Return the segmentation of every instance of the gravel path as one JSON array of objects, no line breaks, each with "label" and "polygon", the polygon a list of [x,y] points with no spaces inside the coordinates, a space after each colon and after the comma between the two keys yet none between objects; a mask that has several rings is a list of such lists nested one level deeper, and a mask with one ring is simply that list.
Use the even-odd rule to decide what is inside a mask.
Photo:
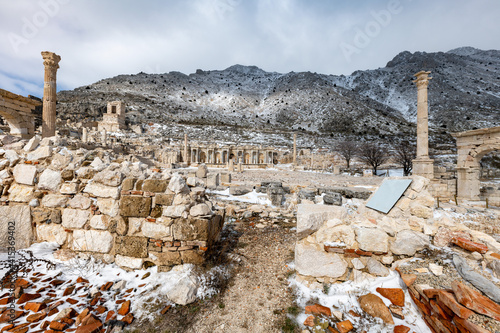
[{"label": "gravel path", "polygon": [[233,252],[241,257],[242,261],[224,294],[219,298],[218,302],[202,309],[199,314],[196,322],[187,332],[280,332],[286,316],[286,309],[293,305],[293,297],[288,289],[287,274],[289,270],[286,265],[293,259],[293,253],[296,237],[294,232],[276,225],[260,229],[250,226],[255,223],[242,223],[236,224],[236,230],[243,232]]}]

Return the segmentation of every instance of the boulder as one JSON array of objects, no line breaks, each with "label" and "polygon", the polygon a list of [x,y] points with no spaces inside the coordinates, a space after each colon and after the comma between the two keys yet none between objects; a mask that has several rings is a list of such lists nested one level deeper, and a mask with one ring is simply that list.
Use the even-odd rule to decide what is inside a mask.
[{"label": "boulder", "polygon": [[173,192],[177,194],[180,193],[185,193],[189,192],[189,189],[185,181],[181,176],[176,174],[171,179],[168,186],[168,189]]},{"label": "boulder", "polygon": [[31,186],[34,185],[34,181],[36,174],[37,171],[35,166],[26,164],[19,164],[14,167],[13,171],[13,175],[16,182],[20,184],[29,185]]},{"label": "boulder", "polygon": [[62,217],[62,224],[65,228],[74,229],[81,229],[86,224],[90,217],[90,211],[77,209],[67,208],[63,210]]},{"label": "boulder", "polygon": [[196,296],[199,286],[199,282],[197,278],[193,275],[188,274],[184,274],[179,278],[171,289],[167,293],[167,297],[173,302],[180,305],[186,305],[191,303],[196,300]]},{"label": "boulder", "polygon": [[229,187],[229,194],[235,196],[243,195],[253,191],[253,187],[244,185],[240,185],[238,186],[233,186]]},{"label": "boulder", "polygon": [[395,238],[390,247],[392,254],[413,256],[416,252],[421,250],[430,245],[429,236],[412,230],[404,230],[399,232],[398,232]]},{"label": "boulder", "polygon": [[325,277],[338,278],[345,274],[347,267],[347,263],[338,254],[328,253],[311,245],[297,243],[295,249],[295,261],[296,269],[299,274],[318,277]]},{"label": "boulder", "polygon": [[385,253],[388,252],[388,237],[387,233],[380,229],[374,228],[368,228],[360,227],[355,230],[359,247],[361,250],[373,252],[381,252]]},{"label": "boulder", "polygon": [[342,196],[338,193],[327,193],[323,195],[323,200],[326,205],[332,205],[341,206],[342,204]]},{"label": "boulder", "polygon": [[112,248],[114,239],[112,234],[108,231],[86,230],[73,230],[73,240],[72,249],[76,251],[86,251],[102,253],[108,253]]}]

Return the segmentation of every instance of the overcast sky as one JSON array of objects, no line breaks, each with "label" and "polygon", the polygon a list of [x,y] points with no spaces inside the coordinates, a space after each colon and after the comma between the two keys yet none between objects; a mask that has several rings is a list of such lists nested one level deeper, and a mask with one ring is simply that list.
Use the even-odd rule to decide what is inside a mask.
[{"label": "overcast sky", "polygon": [[444,51],[463,46],[471,46],[482,49],[500,49],[500,1],[496,0],[224,0],[115,0],[0,0],[0,88],[24,95],[30,94],[43,97],[43,62],[40,51],[53,51],[62,57],[57,76],[58,90],[71,89],[121,74],[134,74],[139,72],[156,73],[179,71],[187,74],[195,72],[198,68],[206,70],[223,69],[235,64],[255,65],[267,71],[286,72],[308,71],[328,74],[347,75],[358,69],[373,69],[382,67],[398,53],[405,50],[431,52]]}]

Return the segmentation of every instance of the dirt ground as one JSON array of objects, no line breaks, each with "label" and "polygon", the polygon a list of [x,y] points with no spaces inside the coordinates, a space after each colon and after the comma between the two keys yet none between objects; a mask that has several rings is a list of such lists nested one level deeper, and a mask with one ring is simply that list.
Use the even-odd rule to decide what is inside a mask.
[{"label": "dirt ground", "polygon": [[231,278],[221,286],[222,290],[219,294],[209,299],[199,300],[190,305],[172,307],[163,315],[159,314],[153,322],[134,323],[133,327],[129,328],[129,332],[178,332],[194,332],[198,333],[211,332],[223,333],[254,332],[299,332],[287,319],[287,313],[294,311],[293,296],[289,290],[287,278],[293,271],[286,265],[293,260],[293,251],[296,240],[295,230],[289,231],[296,223],[280,224],[271,219],[251,218],[243,221],[236,220],[226,228],[214,264],[219,264],[226,260],[236,264]]}]

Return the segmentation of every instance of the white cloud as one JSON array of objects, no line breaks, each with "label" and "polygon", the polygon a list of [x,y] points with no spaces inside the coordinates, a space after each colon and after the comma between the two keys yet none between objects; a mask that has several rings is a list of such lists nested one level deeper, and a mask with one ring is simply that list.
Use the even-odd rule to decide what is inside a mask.
[{"label": "white cloud", "polygon": [[[494,32],[500,30],[499,10],[500,2],[493,0],[448,0],[429,2],[407,0],[367,1],[347,2],[339,0],[308,1],[304,0],[216,0],[164,1],[156,0],[144,2],[128,0],[114,1],[82,0],[18,0],[3,1],[0,16],[0,58],[3,73],[0,77],[0,87],[25,95],[29,93],[41,96],[43,83],[43,67],[40,52],[47,49],[62,56],[58,73],[58,89],[72,89],[110,76],[141,72],[160,72],[179,71],[192,74],[196,69],[223,69],[236,63],[255,65],[271,72],[306,71],[334,74],[350,74],[353,70],[382,67],[400,51],[446,51],[452,48],[469,45],[485,49],[500,49],[500,41]],[[372,13],[386,10],[395,2],[402,10],[392,15],[388,24],[381,24],[379,31],[370,38],[368,43],[348,60],[342,52],[341,43],[353,44],[357,31],[366,29],[375,19]],[[23,38],[28,42],[19,44],[17,53],[9,40],[14,34]],[[30,24],[36,27],[30,31]]]}]

